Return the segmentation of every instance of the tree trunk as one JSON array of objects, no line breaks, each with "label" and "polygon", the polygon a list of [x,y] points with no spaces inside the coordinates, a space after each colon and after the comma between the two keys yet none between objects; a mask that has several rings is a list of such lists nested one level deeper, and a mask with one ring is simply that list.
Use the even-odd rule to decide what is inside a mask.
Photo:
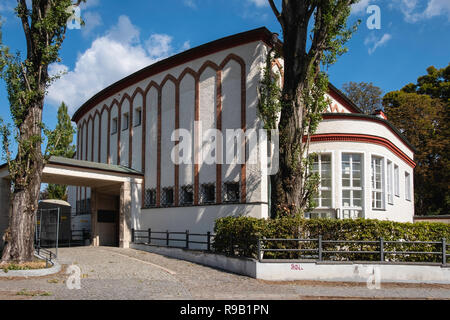
[{"label": "tree trunk", "polygon": [[[30,169],[27,174],[24,167],[17,168],[16,177],[10,208],[10,218],[9,227],[6,233],[5,241],[5,245],[2,256],[2,263],[11,262],[25,262],[33,260],[34,252],[34,245],[36,214],[38,208],[38,204],[43,166],[43,159],[41,151],[41,143],[39,139],[34,143],[32,148],[26,152],[22,143],[31,139],[36,136],[40,137],[41,133],[40,125],[42,118],[42,104],[38,104],[31,108],[25,120],[20,128],[21,135],[18,150],[18,155],[25,154],[21,157],[17,156],[16,161],[21,164],[27,163]],[[9,174],[14,174],[11,170]]]},{"label": "tree trunk", "polygon": [[302,196],[303,192],[303,184],[302,159],[304,146],[303,141],[303,120],[305,107],[303,99],[303,91],[308,88],[307,78],[310,61],[306,51],[307,30],[309,18],[304,2],[287,2],[293,8],[283,8],[284,27],[283,32],[284,38],[283,47],[284,69],[284,81],[282,95],[282,111],[279,125],[280,141],[279,172],[272,177],[272,213],[273,217],[280,209],[287,213],[296,213],[305,206]]}]

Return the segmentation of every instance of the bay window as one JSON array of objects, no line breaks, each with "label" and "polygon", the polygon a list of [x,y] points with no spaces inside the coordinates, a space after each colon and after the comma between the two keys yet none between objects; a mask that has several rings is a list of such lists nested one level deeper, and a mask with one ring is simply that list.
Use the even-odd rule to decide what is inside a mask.
[{"label": "bay window", "polygon": [[312,172],[318,173],[320,177],[320,181],[318,193],[317,197],[314,199],[319,208],[332,208],[332,173],[331,154],[319,154],[314,157],[314,161],[313,165]]},{"label": "bay window", "polygon": [[342,156],[342,208],[343,218],[355,218],[362,217],[363,207],[363,178],[362,155],[358,154],[350,154],[344,153]]},{"label": "bay window", "polygon": [[373,155],[371,163],[371,174],[372,196],[372,209],[384,209],[384,197],[383,164],[383,158],[374,156]]},{"label": "bay window", "polygon": [[387,160],[387,196],[388,202],[389,204],[393,204],[394,200],[393,189],[393,165],[391,161]]}]

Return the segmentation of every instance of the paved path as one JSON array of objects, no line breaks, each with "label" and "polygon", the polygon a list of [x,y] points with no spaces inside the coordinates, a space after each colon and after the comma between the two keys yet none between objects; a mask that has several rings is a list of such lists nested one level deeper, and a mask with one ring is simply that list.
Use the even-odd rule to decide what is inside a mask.
[{"label": "paved path", "polygon": [[273,299],[350,299],[354,298],[371,299],[450,299],[450,285],[416,285],[384,284],[380,290],[371,290],[360,284],[347,284],[303,282],[276,283],[258,280],[202,266],[189,262],[131,249],[82,247],[59,249],[59,262],[65,265],[73,264],[81,268],[81,290],[69,290],[64,282],[69,276],[63,271],[56,275],[38,278],[20,279],[0,279],[0,299],[165,299],[250,299],[254,300]]}]

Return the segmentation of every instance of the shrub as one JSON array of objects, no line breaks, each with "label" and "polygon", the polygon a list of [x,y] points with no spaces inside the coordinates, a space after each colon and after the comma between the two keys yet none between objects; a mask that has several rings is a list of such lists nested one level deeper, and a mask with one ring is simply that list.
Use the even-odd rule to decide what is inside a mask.
[{"label": "shrub", "polygon": [[[245,217],[229,217],[218,219],[215,226],[215,236],[214,247],[216,252],[228,255],[244,257],[257,258],[257,240],[262,238],[297,239],[317,239],[320,234],[323,240],[345,240],[374,241],[374,243],[363,244],[349,243],[323,243],[323,250],[330,251],[378,251],[380,237],[387,241],[428,241],[441,242],[443,237],[450,240],[450,225],[439,223],[401,223],[397,222],[363,219],[350,220],[316,219],[305,219],[295,216],[268,220]],[[384,243],[384,251],[393,252],[385,254],[385,259],[389,261],[442,262],[442,257],[438,255],[411,254],[405,255],[395,254],[395,251],[442,252],[442,244],[420,244]],[[327,260],[380,261],[379,253],[369,253],[324,253],[323,258]],[[317,249],[318,241],[307,242],[287,241],[263,241],[263,247],[273,249]],[[312,258],[317,258],[317,254],[312,252],[300,254],[299,252],[264,252],[264,258],[281,258],[285,259]]]}]

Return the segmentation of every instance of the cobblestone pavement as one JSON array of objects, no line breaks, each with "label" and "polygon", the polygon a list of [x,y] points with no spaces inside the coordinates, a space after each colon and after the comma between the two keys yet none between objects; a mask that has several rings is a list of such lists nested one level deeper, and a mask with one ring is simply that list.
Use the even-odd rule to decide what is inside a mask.
[{"label": "cobblestone pavement", "polygon": [[64,282],[70,276],[65,273],[66,267],[59,274],[38,278],[18,279],[0,278],[0,299],[144,299],[238,299],[242,300],[249,299],[255,300],[274,299],[288,300],[299,299],[450,299],[450,285],[429,285],[383,284],[380,290],[371,290],[360,284],[352,284],[309,282],[269,282],[229,273],[189,262],[131,249],[82,247],[59,249],[59,262],[66,266],[73,264],[81,268],[81,290],[69,290]]}]

